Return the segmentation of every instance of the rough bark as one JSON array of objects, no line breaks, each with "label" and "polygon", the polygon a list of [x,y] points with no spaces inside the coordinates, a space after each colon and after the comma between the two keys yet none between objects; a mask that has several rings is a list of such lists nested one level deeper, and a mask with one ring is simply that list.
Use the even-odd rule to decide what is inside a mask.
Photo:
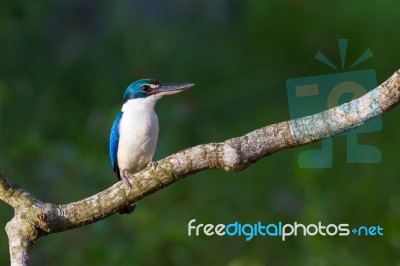
[{"label": "rough bark", "polygon": [[221,168],[227,171],[241,171],[258,160],[275,152],[285,149],[303,145],[336,135],[359,126],[369,119],[382,115],[398,104],[400,100],[400,69],[395,74],[378,87],[361,97],[343,105],[309,116],[289,121],[282,122],[261,128],[239,137],[230,139],[220,143],[213,143],[196,146],[179,152],[159,161],[156,169],[146,168],[130,177],[130,181],[133,186],[132,190],[120,181],[107,189],[92,196],[73,203],[59,205],[50,203],[45,203],[17,185],[0,172],[0,199],[14,208],[15,214],[12,220],[7,224],[6,229],[9,239],[11,265],[28,265],[29,253],[34,242],[38,238],[53,233],[72,229],[93,223],[117,212],[126,206],[143,198],[187,176],[206,169]]}]

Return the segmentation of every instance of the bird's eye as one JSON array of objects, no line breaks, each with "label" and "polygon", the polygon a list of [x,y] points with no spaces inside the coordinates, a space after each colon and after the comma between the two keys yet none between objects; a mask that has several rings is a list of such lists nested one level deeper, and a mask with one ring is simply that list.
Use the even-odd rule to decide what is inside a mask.
[{"label": "bird's eye", "polygon": [[151,87],[147,85],[144,85],[141,89],[141,91],[145,93],[149,93],[151,91]]}]

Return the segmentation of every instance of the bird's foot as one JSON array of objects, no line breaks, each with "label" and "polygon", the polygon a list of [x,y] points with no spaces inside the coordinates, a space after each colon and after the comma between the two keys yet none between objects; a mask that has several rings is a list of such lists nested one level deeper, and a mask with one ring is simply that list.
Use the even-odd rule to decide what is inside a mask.
[{"label": "bird's foot", "polygon": [[154,161],[152,161],[148,163],[147,165],[149,168],[150,166],[152,170],[155,171],[157,169],[158,163]]},{"label": "bird's foot", "polygon": [[132,187],[131,183],[130,183],[128,178],[125,176],[121,176],[121,178],[122,182],[128,186],[128,188],[132,189]]},{"label": "bird's foot", "polygon": [[119,211],[120,214],[128,214],[132,213],[135,209],[136,208],[136,204],[135,203],[131,203],[133,204],[130,204]]}]

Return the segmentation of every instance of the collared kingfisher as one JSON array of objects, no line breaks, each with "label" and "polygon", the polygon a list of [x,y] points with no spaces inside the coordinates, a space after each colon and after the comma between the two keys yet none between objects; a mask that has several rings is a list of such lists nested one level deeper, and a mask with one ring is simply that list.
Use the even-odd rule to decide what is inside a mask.
[{"label": "collared kingfisher", "polygon": [[152,159],[155,152],[159,129],[158,118],[154,110],[155,105],[157,101],[164,96],[174,94],[180,92],[193,86],[193,83],[162,84],[152,79],[141,79],[130,84],[124,93],[122,110],[117,115],[111,129],[109,145],[109,149],[112,167],[118,179],[121,180],[131,187],[127,177],[149,165],[156,166]]}]

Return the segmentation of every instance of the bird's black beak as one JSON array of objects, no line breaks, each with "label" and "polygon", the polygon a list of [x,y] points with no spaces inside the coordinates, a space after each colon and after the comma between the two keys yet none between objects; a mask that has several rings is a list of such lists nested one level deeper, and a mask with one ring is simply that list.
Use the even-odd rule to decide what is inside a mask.
[{"label": "bird's black beak", "polygon": [[151,94],[159,96],[169,95],[177,93],[187,89],[195,85],[194,83],[171,83],[169,84],[161,84],[159,87],[152,90]]}]

